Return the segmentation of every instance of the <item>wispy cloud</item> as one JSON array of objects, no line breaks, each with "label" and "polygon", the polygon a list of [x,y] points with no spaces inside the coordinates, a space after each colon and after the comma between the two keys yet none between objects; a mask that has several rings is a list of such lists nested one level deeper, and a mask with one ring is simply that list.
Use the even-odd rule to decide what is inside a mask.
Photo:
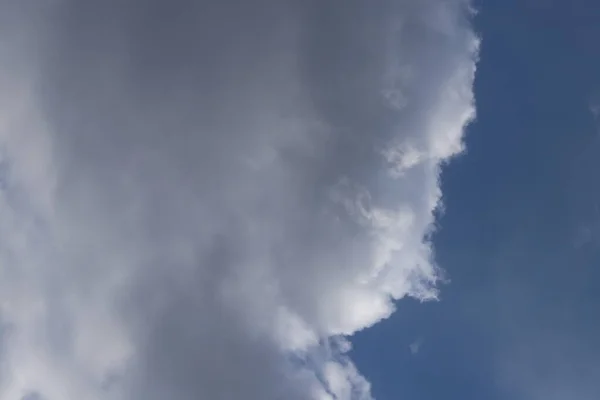
[{"label": "wispy cloud", "polygon": [[[318,1],[86,1],[65,0],[52,2],[0,2],[0,14],[13,22],[2,25],[0,47],[0,149],[2,172],[0,199],[0,313],[2,325],[0,398],[84,399],[369,399],[370,386],[348,358],[346,337],[391,315],[394,300],[404,297],[435,298],[438,273],[428,236],[441,195],[438,181],[440,164],[462,150],[462,129],[473,116],[472,86],[478,42],[469,28],[466,2],[434,0],[401,2]],[[412,149],[405,157],[386,157],[392,149]]]},{"label": "wispy cloud", "polygon": [[409,345],[409,347],[411,354],[416,355],[420,350],[423,343],[424,342],[422,338],[419,338],[417,339]]}]

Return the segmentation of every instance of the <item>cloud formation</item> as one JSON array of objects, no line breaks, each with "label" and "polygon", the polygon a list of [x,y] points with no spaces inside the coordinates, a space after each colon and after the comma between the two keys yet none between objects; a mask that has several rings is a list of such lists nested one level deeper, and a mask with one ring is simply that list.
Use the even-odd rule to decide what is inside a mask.
[{"label": "cloud formation", "polygon": [[472,87],[478,41],[469,28],[467,3],[459,0],[395,1],[231,0],[211,1],[110,0],[104,1],[58,0],[45,2],[0,0],[0,368],[0,399],[73,399],[371,399],[369,384],[348,358],[348,336],[391,315],[395,298],[435,299],[439,274],[428,239],[440,197],[439,165],[462,150],[463,127],[474,116]]}]

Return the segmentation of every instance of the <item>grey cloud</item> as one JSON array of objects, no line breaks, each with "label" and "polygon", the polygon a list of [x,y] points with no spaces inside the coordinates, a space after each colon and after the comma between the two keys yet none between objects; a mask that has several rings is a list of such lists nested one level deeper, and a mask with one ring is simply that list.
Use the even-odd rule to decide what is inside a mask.
[{"label": "grey cloud", "polygon": [[0,142],[8,177],[0,197],[2,210],[9,217],[0,224],[0,297],[3,314],[16,328],[3,362],[9,371],[0,384],[0,397],[15,398],[35,392],[50,400],[69,398],[108,399],[369,399],[370,387],[346,356],[346,344],[340,337],[364,329],[393,312],[392,300],[408,295],[435,299],[438,273],[427,238],[440,197],[438,183],[439,163],[462,150],[462,130],[474,114],[471,91],[477,43],[467,24],[466,3],[459,1],[254,1],[91,1],[57,0],[41,6],[29,5],[13,13],[23,23],[5,29],[12,33],[0,51],[3,64],[17,53],[17,67],[6,71],[0,82],[17,100],[1,115]]}]

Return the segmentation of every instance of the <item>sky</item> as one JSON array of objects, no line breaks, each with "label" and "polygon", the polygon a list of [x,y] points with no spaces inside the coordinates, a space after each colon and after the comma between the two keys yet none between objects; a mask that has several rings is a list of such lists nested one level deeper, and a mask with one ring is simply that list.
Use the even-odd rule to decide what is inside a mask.
[{"label": "sky", "polygon": [[[596,399],[600,394],[600,355],[598,315],[600,300],[598,287],[600,254],[599,118],[594,111],[600,88],[600,50],[596,44],[600,34],[600,4],[593,1],[480,1],[475,5],[479,12],[473,22],[482,40],[474,89],[478,116],[466,131],[466,154],[451,161],[441,174],[445,211],[434,239],[438,262],[444,267],[451,282],[442,286],[439,303],[400,302],[394,317],[358,335],[354,341],[355,361],[371,382],[377,398],[525,399],[529,400]],[[411,354],[411,344],[420,342],[418,354]],[[375,347],[374,342],[394,344]]]},{"label": "sky", "polygon": [[0,400],[152,400],[156,399],[339,400],[459,398],[589,400],[600,394],[596,275],[600,221],[600,191],[596,182],[600,93],[600,55],[595,44],[600,32],[600,6],[591,1],[343,0],[170,0],[20,0],[0,1]]}]

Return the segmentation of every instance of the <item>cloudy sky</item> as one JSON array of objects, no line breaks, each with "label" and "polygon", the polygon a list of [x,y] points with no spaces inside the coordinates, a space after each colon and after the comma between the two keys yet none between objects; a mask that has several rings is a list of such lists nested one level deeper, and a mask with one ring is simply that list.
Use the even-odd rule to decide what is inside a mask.
[{"label": "cloudy sky", "polygon": [[[530,400],[600,399],[599,285],[600,269],[600,120],[594,110],[600,103],[600,3],[592,0],[555,1],[481,0],[474,5],[480,11],[474,19],[474,29],[482,38],[474,88],[477,110],[477,120],[468,127],[465,140],[467,152],[445,167],[441,178],[446,213],[438,220],[439,229],[434,238],[437,263],[444,268],[451,282],[440,286],[440,302],[421,304],[410,300],[399,302],[395,316],[355,336],[353,359],[371,383],[375,398]],[[409,346],[421,340],[416,357]]]},{"label": "cloudy sky", "polygon": [[583,0],[567,3],[547,1],[365,0],[0,0],[0,400],[221,400],[343,400],[449,398],[588,400],[600,393],[594,280],[600,224],[600,188],[596,184],[600,96],[599,58],[595,38],[600,37],[600,7]]}]

